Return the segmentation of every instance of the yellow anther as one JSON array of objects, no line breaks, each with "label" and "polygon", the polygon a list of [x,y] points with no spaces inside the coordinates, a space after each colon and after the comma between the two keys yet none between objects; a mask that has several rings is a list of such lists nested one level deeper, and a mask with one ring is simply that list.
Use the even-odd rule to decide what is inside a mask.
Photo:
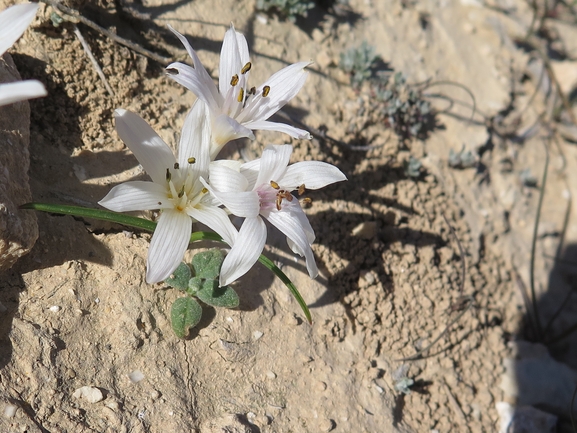
[{"label": "yellow anther", "polygon": [[184,196],[185,190],[185,189],[184,185],[183,185],[180,192],[178,194],[178,198],[182,198]]},{"label": "yellow anther", "polygon": [[241,70],[241,74],[244,74],[250,71],[252,64],[251,66],[251,62],[247,62]]},{"label": "yellow anther", "polygon": [[310,198],[304,198],[302,201],[303,205],[308,206],[310,206],[312,203],[312,199]]},{"label": "yellow anther", "polygon": [[256,87],[253,86],[248,93],[251,95],[255,95],[256,93]]},{"label": "yellow anther", "polygon": [[275,181],[271,180],[270,183],[270,184],[273,188],[278,190],[279,188],[280,190],[280,186]]},{"label": "yellow anther", "polygon": [[174,168],[175,170],[179,169],[179,163],[177,162],[174,163]]},{"label": "yellow anther", "polygon": [[299,195],[303,195],[305,192],[305,185],[303,184],[301,185],[300,185],[298,189],[298,193]]},{"label": "yellow anther", "polygon": [[209,191],[208,189],[204,187],[205,188],[202,188],[201,192],[204,194],[208,193]]},{"label": "yellow anther", "polygon": [[262,95],[263,97],[267,97],[269,95],[270,89],[270,85],[269,87],[268,85],[263,87]]},{"label": "yellow anther", "polygon": [[230,83],[232,87],[233,85],[233,87],[237,85],[239,81],[239,78],[237,74],[236,74],[231,78],[231,82]]},{"label": "yellow anther", "polygon": [[193,157],[189,157],[187,160],[188,163],[190,164],[194,164],[196,161],[197,160]]},{"label": "yellow anther", "polygon": [[170,182],[171,180],[171,174],[168,167],[166,170],[166,178],[167,182]]},{"label": "yellow anther", "polygon": [[237,99],[239,103],[243,102],[244,96],[244,90],[242,87],[239,92],[238,99]]}]

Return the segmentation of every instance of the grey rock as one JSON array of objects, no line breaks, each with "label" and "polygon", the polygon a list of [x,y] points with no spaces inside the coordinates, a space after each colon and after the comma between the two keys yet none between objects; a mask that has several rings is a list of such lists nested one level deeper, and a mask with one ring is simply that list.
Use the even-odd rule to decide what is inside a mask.
[{"label": "grey rock", "polygon": [[[22,204],[31,201],[28,172],[29,168],[30,116],[30,110],[28,101],[24,101],[0,107],[0,271],[7,270],[22,256],[28,253],[33,246],[38,236],[38,230],[36,217],[33,211],[22,211],[17,208]],[[10,56],[6,53],[0,60],[0,83],[22,80]]]}]

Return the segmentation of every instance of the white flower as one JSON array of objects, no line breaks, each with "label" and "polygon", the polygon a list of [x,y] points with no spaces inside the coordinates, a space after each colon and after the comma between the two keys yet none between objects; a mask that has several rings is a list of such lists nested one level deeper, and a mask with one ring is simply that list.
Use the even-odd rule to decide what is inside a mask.
[{"label": "white flower", "polygon": [[238,233],[232,224],[227,214],[211,196],[201,182],[201,178],[208,178],[210,129],[207,117],[200,104],[188,114],[182,131],[177,159],[165,143],[140,116],[122,109],[115,110],[117,132],[136,157],[153,181],[131,181],[116,186],[98,203],[107,208],[118,212],[160,209],[162,212],[152,238],[148,255],[146,279],[148,283],[163,281],[175,270],[181,261],[189,243],[193,219],[203,223],[219,234],[229,245],[233,245]]},{"label": "white flower", "polygon": [[[0,13],[0,57],[9,49],[24,32],[34,18],[38,8],[38,4],[32,3],[25,3],[10,7]],[[27,99],[39,97],[47,95],[43,84],[36,80],[28,80],[26,81],[3,84],[0,84],[0,106],[6,105],[12,103]]]},{"label": "white flower", "polygon": [[248,86],[251,65],[246,37],[235,31],[232,25],[225,35],[221,51],[218,89],[185,37],[170,27],[188,51],[193,63],[192,67],[182,63],[173,63],[166,68],[169,76],[196,94],[199,99],[207,104],[212,115],[213,131],[213,148],[211,152],[213,158],[228,141],[243,137],[254,139],[253,130],[272,130],[286,133],[296,138],[312,138],[308,132],[285,124],[272,122],[267,120],[293,98],[303,86],[308,74],[303,69],[312,62],[302,62],[290,65],[272,75],[267,81],[257,88]]},{"label": "white flower", "polygon": [[297,198],[290,193],[297,189],[301,195],[305,189],[318,189],[333,183],[346,180],[346,176],[337,168],[330,164],[318,161],[306,161],[288,165],[292,151],[292,145],[269,145],[264,150],[261,158],[242,165],[237,171],[229,162],[216,161],[212,163],[210,169],[210,185],[204,184],[217,199],[221,201],[232,214],[245,218],[234,245],[222,265],[220,277],[220,285],[227,285],[248,271],[258,258],[262,251],[266,240],[266,227],[261,217],[265,218],[287,236],[288,244],[294,252],[305,257],[307,269],[311,278],[316,278],[318,271],[311,248],[315,234]]}]

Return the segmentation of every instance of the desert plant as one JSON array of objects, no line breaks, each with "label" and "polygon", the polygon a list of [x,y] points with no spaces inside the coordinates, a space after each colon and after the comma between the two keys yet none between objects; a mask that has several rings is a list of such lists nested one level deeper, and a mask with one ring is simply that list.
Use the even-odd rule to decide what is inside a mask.
[{"label": "desert plant", "polygon": [[372,76],[374,66],[379,57],[376,55],[374,47],[364,41],[357,47],[353,47],[341,54],[340,57],[339,66],[342,70],[350,75],[351,85],[358,86],[364,81],[368,79]]},{"label": "desert plant", "polygon": [[276,13],[281,19],[287,19],[292,22],[294,22],[298,16],[306,17],[308,10],[314,7],[314,3],[306,0],[257,0],[256,5],[256,9],[270,13]]}]

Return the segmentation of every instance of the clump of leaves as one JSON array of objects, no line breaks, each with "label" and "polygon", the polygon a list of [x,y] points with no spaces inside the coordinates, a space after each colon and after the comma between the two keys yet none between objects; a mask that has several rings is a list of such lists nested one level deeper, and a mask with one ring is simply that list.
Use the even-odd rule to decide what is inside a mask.
[{"label": "clump of leaves", "polygon": [[465,150],[464,145],[460,152],[456,152],[452,149],[450,149],[448,163],[451,168],[463,169],[475,167],[477,164],[477,159],[474,153],[469,150]]},{"label": "clump of leaves", "polygon": [[340,57],[339,66],[342,70],[350,75],[351,84],[354,86],[359,86],[362,82],[371,78],[374,68],[379,57],[375,52],[375,48],[364,41],[357,47],[353,47],[341,54]]},{"label": "clump of leaves", "polygon": [[414,179],[418,179],[421,175],[422,169],[422,162],[416,158],[411,155],[410,158],[403,163],[405,175],[410,178]]},{"label": "clump of leaves", "polygon": [[281,19],[287,19],[292,22],[295,22],[298,16],[307,17],[307,10],[314,8],[314,2],[303,0],[257,0],[256,5],[256,9],[270,13],[276,13]]},{"label": "clump of leaves", "polygon": [[421,136],[425,133],[427,128],[433,119],[433,115],[430,103],[423,98],[422,89],[417,86],[412,86],[406,83],[406,78],[401,72],[397,72],[386,81],[377,82],[374,88],[374,94],[377,100],[381,102],[381,114],[384,116],[387,126],[392,127],[397,135],[404,139]]},{"label": "clump of leaves", "polygon": [[216,249],[195,254],[190,265],[181,263],[170,278],[164,281],[170,286],[184,292],[188,296],[177,299],[173,304],[171,310],[171,322],[173,330],[180,339],[188,336],[190,329],[198,324],[202,316],[202,308],[197,299],[208,305],[215,307],[236,308],[239,304],[239,298],[236,292],[228,286],[219,287],[218,280],[221,266],[224,259],[220,250]]}]

